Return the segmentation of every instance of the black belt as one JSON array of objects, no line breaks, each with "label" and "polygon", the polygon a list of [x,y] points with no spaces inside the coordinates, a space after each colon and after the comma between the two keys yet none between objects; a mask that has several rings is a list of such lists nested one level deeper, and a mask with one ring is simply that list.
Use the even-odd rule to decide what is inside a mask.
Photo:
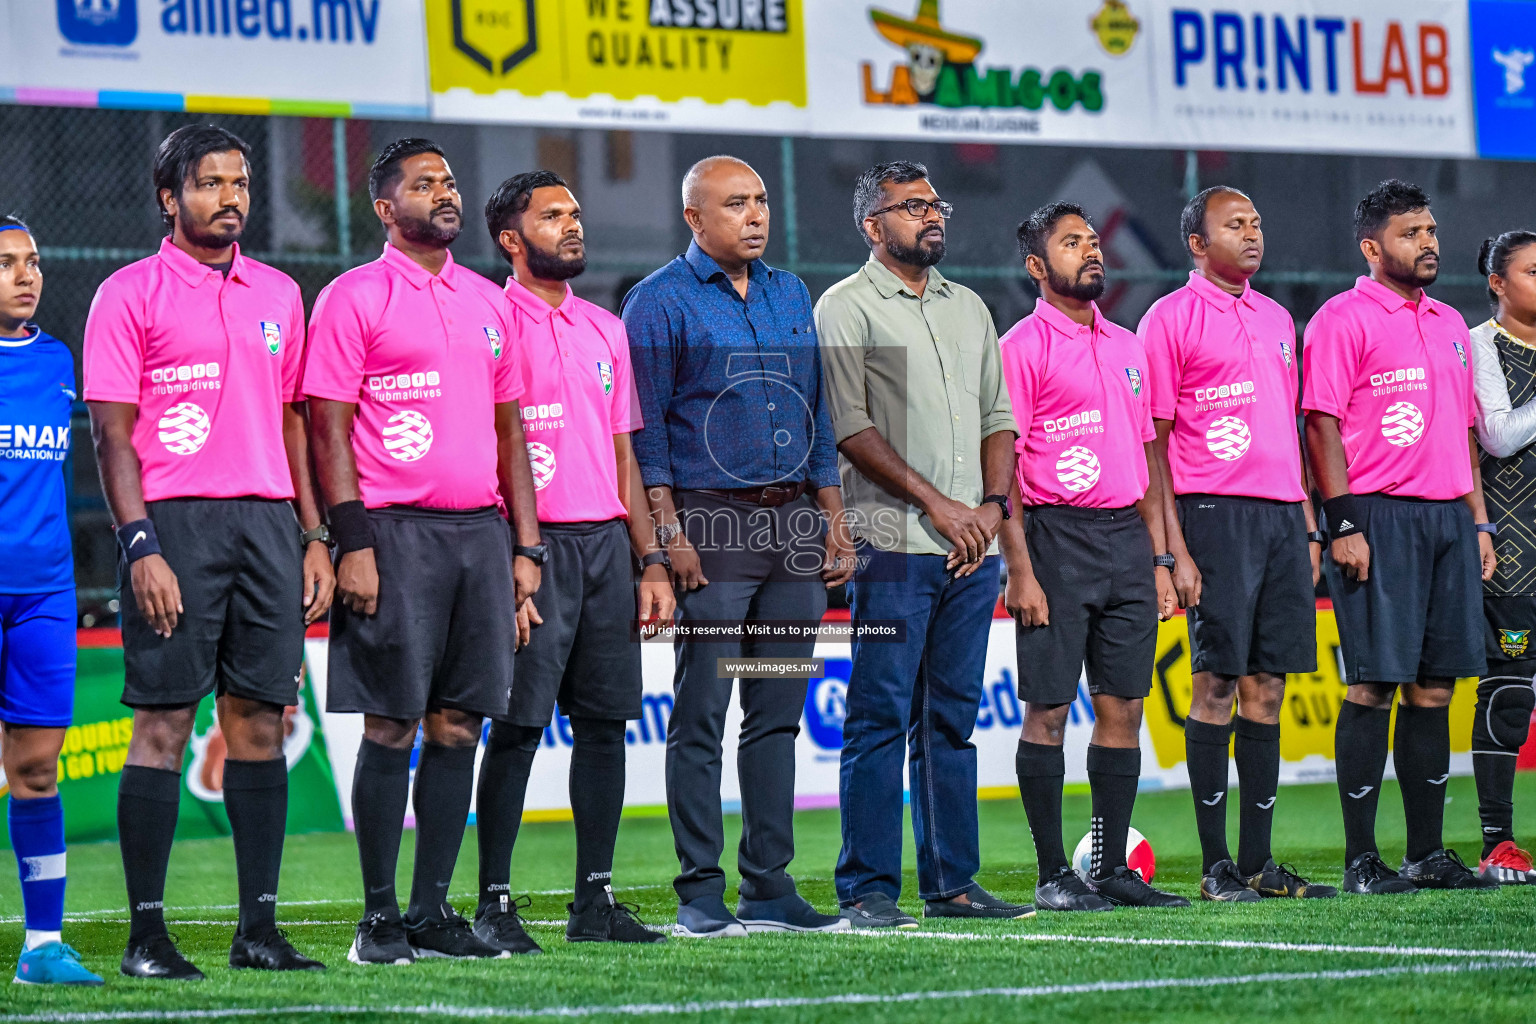
[{"label": "black belt", "polygon": [[806,493],[808,486],[806,481],[802,480],[792,484],[780,484],[753,488],[733,489],[718,489],[698,488],[694,489],[699,493],[763,507],[779,507],[797,499]]}]

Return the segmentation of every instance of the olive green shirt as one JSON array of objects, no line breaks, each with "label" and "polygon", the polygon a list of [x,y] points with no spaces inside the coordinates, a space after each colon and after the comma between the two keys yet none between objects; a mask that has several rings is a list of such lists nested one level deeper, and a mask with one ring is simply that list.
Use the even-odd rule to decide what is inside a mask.
[{"label": "olive green shirt", "polygon": [[[815,305],[815,318],[833,427],[838,443],[873,426],[914,471],[951,499],[976,507],[983,496],[981,441],[991,433],[1017,430],[1003,376],[997,335],[990,313],[977,294],[931,270],[921,299],[873,256],[858,272],[831,287]],[[941,555],[953,547],[915,507],[866,477],[842,454],[838,455],[845,505],[854,512],[855,535],[883,550]]]}]

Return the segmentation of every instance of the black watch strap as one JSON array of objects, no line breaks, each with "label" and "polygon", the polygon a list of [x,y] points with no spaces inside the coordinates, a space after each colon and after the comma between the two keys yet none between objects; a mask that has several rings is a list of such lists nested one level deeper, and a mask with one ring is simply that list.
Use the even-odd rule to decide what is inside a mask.
[{"label": "black watch strap", "polygon": [[300,538],[302,547],[306,547],[311,543],[318,541],[329,547],[332,545],[332,536],[328,526],[323,523],[316,527],[303,532]]},{"label": "black watch strap", "polygon": [[1327,536],[1320,530],[1314,530],[1307,533],[1307,538],[1309,542],[1325,546],[1327,545]]},{"label": "black watch strap", "polygon": [[642,571],[654,565],[661,564],[670,568],[670,558],[668,552],[664,550],[657,550],[644,555],[640,560],[640,564]]},{"label": "black watch strap", "polygon": [[988,494],[982,500],[982,504],[989,503],[993,503],[997,504],[1001,511],[1002,518],[1007,521],[1010,517],[1009,501],[1007,495],[997,494]]},{"label": "black watch strap", "polygon": [[1156,554],[1153,560],[1154,567],[1162,567],[1171,570],[1176,566],[1176,560],[1174,556],[1170,554]]},{"label": "black watch strap", "polygon": [[514,545],[514,556],[529,558],[537,566],[542,566],[548,561],[549,549],[545,543],[528,546]]}]

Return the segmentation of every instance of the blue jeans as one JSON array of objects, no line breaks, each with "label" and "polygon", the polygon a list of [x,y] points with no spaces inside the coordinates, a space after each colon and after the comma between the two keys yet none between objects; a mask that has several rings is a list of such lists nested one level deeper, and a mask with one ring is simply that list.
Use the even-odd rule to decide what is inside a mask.
[{"label": "blue jeans", "polygon": [[942,556],[882,552],[866,546],[859,550],[862,566],[848,587],[853,621],[899,620],[907,624],[904,643],[853,641],[840,767],[840,808],[843,845],[835,873],[838,901],[847,906],[877,891],[897,899],[901,890],[903,755],[910,758],[910,802],[917,859],[919,896],[928,900],[947,899],[967,891],[979,866],[976,751],[971,739],[983,690],[987,641],[999,584],[999,559],[992,555],[973,575],[950,582]]}]

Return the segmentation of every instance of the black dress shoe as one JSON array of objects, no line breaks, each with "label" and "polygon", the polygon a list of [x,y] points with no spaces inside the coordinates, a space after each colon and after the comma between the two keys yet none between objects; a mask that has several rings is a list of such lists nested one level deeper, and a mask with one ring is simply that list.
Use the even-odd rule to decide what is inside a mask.
[{"label": "black dress shoe", "polygon": [[229,956],[229,967],[237,969],[253,969],[275,971],[322,971],[326,969],[324,964],[304,955],[294,948],[282,931],[274,927],[248,936],[237,931],[233,939]]},{"label": "black dress shoe", "polygon": [[1136,872],[1122,866],[1116,868],[1111,875],[1103,879],[1093,878],[1090,883],[1100,895],[1118,906],[1170,908],[1190,907],[1190,902],[1184,897],[1154,889]]},{"label": "black dress shoe", "polygon": [[1035,893],[1035,904],[1040,910],[1101,912],[1114,910],[1114,904],[1096,893],[1069,867],[1062,867],[1055,875],[1039,880]]},{"label": "black dress shoe", "polygon": [[122,958],[120,971],[124,976],[179,981],[205,981],[205,975],[179,952],[173,938],[166,932],[160,932],[140,940],[131,940]]}]

